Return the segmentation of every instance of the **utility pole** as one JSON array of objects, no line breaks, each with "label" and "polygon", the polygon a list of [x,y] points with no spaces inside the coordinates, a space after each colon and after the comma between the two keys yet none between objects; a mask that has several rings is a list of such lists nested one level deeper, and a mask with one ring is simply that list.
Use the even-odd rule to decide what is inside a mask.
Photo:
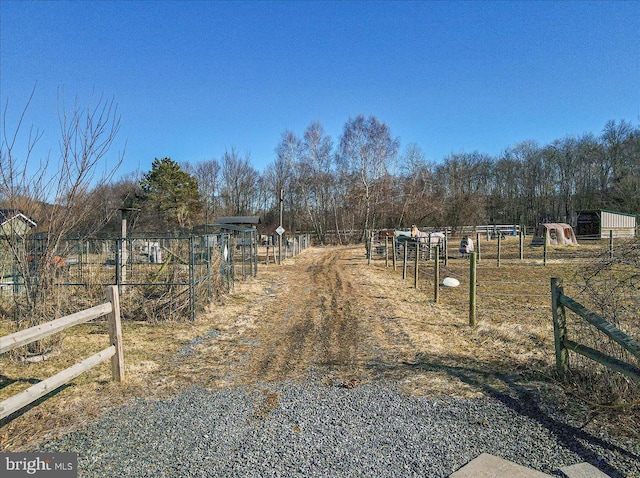
[{"label": "utility pole", "polygon": [[[283,218],[283,207],[284,195],[284,191],[281,187],[279,197],[279,228],[282,228]],[[282,245],[282,234],[279,234],[278,239],[278,264],[281,265]]]}]

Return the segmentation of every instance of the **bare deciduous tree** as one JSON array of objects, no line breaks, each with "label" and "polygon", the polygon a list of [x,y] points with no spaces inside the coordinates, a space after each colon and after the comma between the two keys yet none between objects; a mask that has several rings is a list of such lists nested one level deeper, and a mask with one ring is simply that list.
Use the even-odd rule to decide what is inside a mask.
[{"label": "bare deciduous tree", "polygon": [[183,165],[183,169],[197,179],[200,197],[203,204],[202,210],[204,214],[204,223],[206,224],[215,219],[220,207],[220,176],[221,168],[220,164],[217,160],[213,159],[198,162],[194,165],[188,164]]},{"label": "bare deciduous tree", "polygon": [[364,202],[364,216],[362,224],[362,238],[364,239],[371,222],[372,211],[371,207],[377,192],[376,188],[379,184],[381,178],[387,173],[391,162],[396,159],[400,140],[392,138],[389,127],[372,116],[366,119],[363,115],[359,115],[355,118],[350,120],[345,124],[340,144],[340,151],[339,155],[342,167],[352,175],[357,178],[362,188],[362,198]]},{"label": "bare deciduous tree", "polygon": [[325,134],[322,125],[315,121],[305,130],[303,144],[303,155],[300,167],[299,181],[304,191],[304,204],[309,219],[320,243],[324,244],[326,231],[329,227],[332,189],[332,154],[333,144],[331,138]]},{"label": "bare deciduous tree", "polygon": [[258,176],[258,172],[251,166],[248,153],[242,159],[238,152],[233,148],[229,151],[225,151],[222,160],[222,188],[223,212],[229,215],[242,215],[254,213],[255,194],[257,190]]},{"label": "bare deciduous tree", "polygon": [[[92,216],[94,206],[92,191],[108,185],[122,161],[123,153],[109,154],[120,127],[120,121],[115,102],[100,97],[87,107],[80,107],[78,101],[69,110],[65,104],[63,95],[59,93],[59,155],[55,157],[35,158],[34,153],[37,144],[43,138],[42,133],[32,128],[23,139],[24,122],[35,91],[35,87],[15,125],[7,125],[8,100],[3,109],[2,139],[0,146],[0,197],[4,210],[18,211],[37,222],[37,229],[22,233],[0,235],[0,246],[12,262],[14,281],[24,288],[25,294],[15,294],[15,316],[19,322],[37,323],[42,320],[48,320],[61,312],[51,308],[51,295],[55,278],[64,262],[63,240],[71,233],[89,235],[109,218]],[[96,218],[92,225],[88,221],[90,217]]]}]

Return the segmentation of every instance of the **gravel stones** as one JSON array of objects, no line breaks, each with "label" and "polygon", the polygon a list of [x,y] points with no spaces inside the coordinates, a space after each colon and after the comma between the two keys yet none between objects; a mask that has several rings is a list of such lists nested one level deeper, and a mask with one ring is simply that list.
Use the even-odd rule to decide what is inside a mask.
[{"label": "gravel stones", "polygon": [[[407,397],[389,384],[369,384],[352,388],[324,386],[316,383],[285,382],[210,391],[195,387],[169,401],[140,401],[131,406],[111,410],[105,417],[83,429],[43,445],[40,450],[77,452],[81,477],[253,477],[365,476],[388,477],[446,477],[481,453],[485,452],[556,476],[560,467],[586,461],[579,455],[584,453],[566,441],[558,430],[551,430],[543,421],[522,415],[494,398],[467,399]],[[622,453],[598,449],[603,444],[582,442],[592,456],[606,456],[610,476],[640,476],[640,465],[633,460],[640,448]]]}]

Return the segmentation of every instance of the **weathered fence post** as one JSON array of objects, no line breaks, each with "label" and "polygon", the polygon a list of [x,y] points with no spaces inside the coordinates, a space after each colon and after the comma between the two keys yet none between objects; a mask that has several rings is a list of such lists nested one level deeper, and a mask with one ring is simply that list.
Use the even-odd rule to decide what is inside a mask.
[{"label": "weathered fence post", "polygon": [[500,267],[501,255],[501,239],[502,235],[499,233],[498,232],[497,243],[497,267]]},{"label": "weathered fence post", "polygon": [[522,261],[524,258],[524,237],[523,232],[524,231],[520,230],[519,235],[519,259]]},{"label": "weathered fence post", "polygon": [[241,245],[242,263],[242,279],[245,280],[247,279],[246,266],[246,234],[247,233],[243,232],[241,241],[242,241]]},{"label": "weathered fence post", "polygon": [[543,241],[543,265],[545,265],[546,267],[547,261],[547,242],[546,237],[544,237]]},{"label": "weathered fence post", "polygon": [[190,316],[191,320],[195,320],[195,307],[196,309],[195,289],[195,237],[190,235],[189,240],[189,288],[188,286],[189,294],[189,306]]},{"label": "weathered fence post", "polygon": [[227,233],[224,238],[224,247],[223,251],[224,265],[224,276],[226,281],[227,287],[227,291],[230,291],[235,277],[235,270],[234,272],[235,265],[233,259],[233,255],[234,245],[231,240],[230,236]]},{"label": "weathered fence post", "polygon": [[124,378],[124,362],[120,310],[119,295],[117,286],[108,286],[106,289],[107,298],[111,305],[112,310],[108,317],[108,323],[110,342],[115,348],[115,354],[111,357],[112,371],[112,379],[120,383]]},{"label": "weathered fence post", "polygon": [[471,251],[470,256],[470,269],[469,292],[469,326],[476,326],[476,265],[476,253]]},{"label": "weathered fence post", "polygon": [[444,246],[444,262],[445,268],[448,264],[448,232],[446,228],[445,229],[444,235],[445,233],[443,248]]},{"label": "weathered fence post", "polygon": [[253,239],[253,277],[257,277],[258,271],[258,246],[259,238],[256,232],[252,233]]},{"label": "weathered fence post", "polygon": [[552,318],[553,316],[554,338],[556,360],[556,364],[559,374],[564,377],[567,373],[569,368],[569,362],[568,349],[564,346],[564,342],[567,338],[567,333],[565,309],[560,301],[560,297],[563,293],[562,279],[558,278],[551,278]]},{"label": "weathered fence post", "polygon": [[389,244],[389,239],[386,235],[385,237],[385,268],[388,268],[389,256],[388,252]]},{"label": "weathered fence post", "polygon": [[[122,266],[121,259],[122,239],[116,239],[115,260],[115,280],[116,284],[119,288],[119,291],[122,283],[121,270]],[[14,284],[16,283],[15,276],[14,278]]]},{"label": "weathered fence post", "polygon": [[415,248],[416,248],[415,254],[414,265],[414,288],[418,289],[418,275],[419,255],[419,251],[420,245],[417,241]]},{"label": "weathered fence post", "polygon": [[614,247],[614,240],[613,229],[610,229],[609,234],[609,258],[612,259],[613,259],[614,253],[613,251]]},{"label": "weathered fence post", "polygon": [[479,232],[477,232],[476,235],[476,245],[477,261],[479,262],[481,259],[481,255],[480,236],[481,236]]},{"label": "weathered fence post", "polygon": [[403,273],[402,277],[404,281],[406,279],[407,269],[408,248],[408,241],[404,241],[404,247],[403,266]]},{"label": "weathered fence post", "polygon": [[212,288],[211,265],[211,249],[209,246],[209,242],[208,237],[205,241],[206,252],[207,250],[206,257],[206,272],[207,292],[207,296],[210,300],[212,296]]},{"label": "weathered fence post", "polygon": [[396,240],[395,233],[394,236],[392,238],[392,248],[393,246],[392,253],[392,261],[394,273],[397,269],[396,256]]},{"label": "weathered fence post", "polygon": [[436,251],[434,263],[434,302],[438,304],[439,298],[439,249],[441,249],[437,245],[435,249]]}]

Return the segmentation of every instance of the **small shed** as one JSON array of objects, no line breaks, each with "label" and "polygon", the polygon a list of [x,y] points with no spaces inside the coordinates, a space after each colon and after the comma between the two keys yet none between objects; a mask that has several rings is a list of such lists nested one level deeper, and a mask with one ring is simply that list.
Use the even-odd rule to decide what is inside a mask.
[{"label": "small shed", "polygon": [[257,277],[258,265],[258,235],[255,225],[260,224],[260,218],[253,217],[226,217],[218,218],[214,224],[208,224],[194,228],[194,233],[204,233],[205,244],[210,248],[219,247],[223,253],[224,261],[235,271],[235,264],[241,265],[243,281],[249,274]]},{"label": "small shed", "polygon": [[545,245],[545,241],[547,245],[578,245],[576,237],[572,227],[568,224],[564,223],[544,223],[536,225],[535,234],[531,244],[534,245]]},{"label": "small shed", "polygon": [[34,228],[38,225],[31,219],[18,210],[8,209],[0,209],[0,236],[24,236],[30,229]]},{"label": "small shed", "polygon": [[631,238],[635,237],[636,223],[636,215],[604,210],[588,210],[577,212],[576,235],[582,239],[596,239],[609,238],[611,231],[613,231],[613,237],[620,238]]}]

